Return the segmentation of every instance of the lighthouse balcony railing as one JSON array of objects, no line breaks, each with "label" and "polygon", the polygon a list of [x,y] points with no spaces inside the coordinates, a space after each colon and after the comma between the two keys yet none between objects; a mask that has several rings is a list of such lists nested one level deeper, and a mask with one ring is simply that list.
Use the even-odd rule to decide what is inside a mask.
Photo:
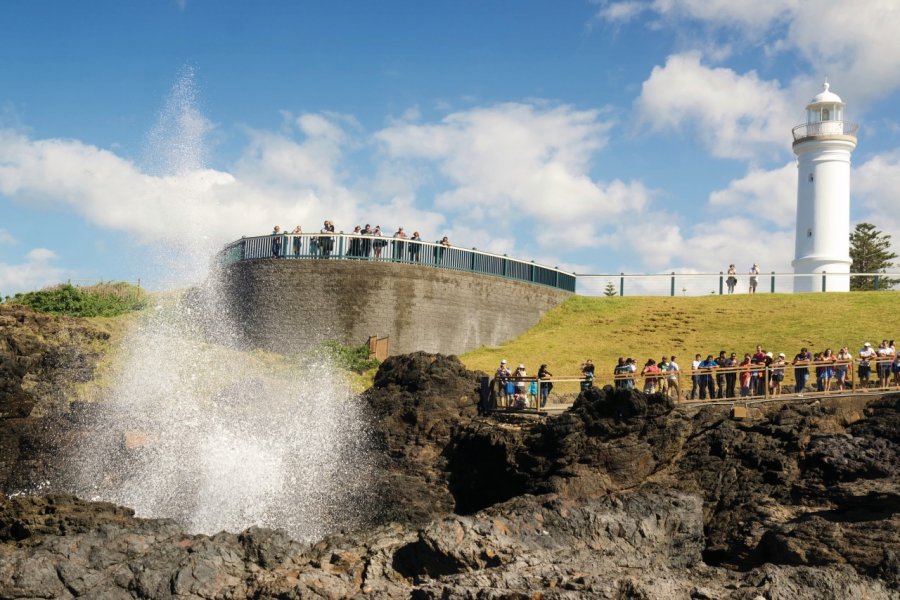
[{"label": "lighthouse balcony railing", "polygon": [[811,137],[827,135],[838,135],[855,136],[858,129],[858,123],[843,121],[822,121],[820,122],[805,123],[795,126],[792,131],[794,140],[799,140],[807,137]]},{"label": "lighthouse balcony railing", "polygon": [[274,259],[298,260],[309,259],[348,260],[401,263],[472,272],[548,286],[571,292],[576,290],[575,274],[555,268],[482,251],[407,239],[338,233],[326,234],[286,234],[246,237],[226,245],[219,255],[219,260],[226,265],[245,260]]}]

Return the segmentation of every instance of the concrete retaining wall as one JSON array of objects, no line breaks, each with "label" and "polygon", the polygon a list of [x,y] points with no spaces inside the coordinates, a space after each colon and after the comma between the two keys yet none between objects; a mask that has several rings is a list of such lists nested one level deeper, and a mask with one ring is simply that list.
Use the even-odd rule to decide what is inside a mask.
[{"label": "concrete retaining wall", "polygon": [[370,335],[390,336],[390,354],[422,351],[457,354],[485,345],[495,345],[519,335],[537,323],[543,314],[569,297],[571,293],[543,286],[485,275],[415,265],[337,260],[292,260],[264,259],[236,262],[225,269],[223,287],[234,315],[240,322],[247,337],[254,346],[282,352],[300,351],[323,340],[335,339],[349,345],[362,345]]}]

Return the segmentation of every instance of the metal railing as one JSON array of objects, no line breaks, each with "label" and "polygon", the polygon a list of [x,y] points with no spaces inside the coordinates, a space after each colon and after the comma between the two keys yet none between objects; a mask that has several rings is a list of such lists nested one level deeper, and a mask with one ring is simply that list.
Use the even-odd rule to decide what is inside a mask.
[{"label": "metal railing", "polygon": [[796,126],[792,129],[793,139],[796,141],[804,138],[825,135],[838,135],[855,136],[858,129],[858,123],[843,121],[820,121],[822,122],[804,123]]},{"label": "metal railing", "polygon": [[289,234],[246,237],[226,245],[218,256],[226,265],[245,260],[273,259],[300,260],[316,260],[331,259],[389,262],[428,266],[495,276],[547,286],[571,292],[576,290],[576,275],[558,269],[494,254],[435,243],[406,239],[338,233],[326,234]]},{"label": "metal railing", "polygon": [[[578,293],[583,295],[636,296],[685,296],[739,294],[751,293],[751,276],[746,273],[736,274],[733,289],[729,285],[727,273],[681,273],[671,272],[652,274],[601,274],[577,273]],[[812,274],[780,273],[773,272],[757,274],[754,293],[793,293],[794,281],[798,279],[806,280],[808,289],[827,291],[835,289],[839,281],[846,286],[847,278],[865,277],[873,290],[890,289],[884,282],[900,280],[900,272],[864,273],[830,273],[825,272]]]}]

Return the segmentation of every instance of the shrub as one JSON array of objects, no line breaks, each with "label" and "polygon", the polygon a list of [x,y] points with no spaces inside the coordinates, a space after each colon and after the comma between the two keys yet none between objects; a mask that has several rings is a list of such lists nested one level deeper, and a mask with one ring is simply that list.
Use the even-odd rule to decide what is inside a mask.
[{"label": "shrub", "polygon": [[80,317],[109,317],[143,309],[147,304],[147,294],[139,287],[122,282],[100,284],[88,287],[75,287],[68,283],[38,291],[18,294],[7,302],[27,306],[39,312]]},{"label": "shrub", "polygon": [[360,346],[346,346],[337,341],[322,342],[321,347],[332,359],[339,368],[356,372],[361,373],[378,366],[378,361],[374,359],[369,359],[369,353],[368,346],[364,344]]}]

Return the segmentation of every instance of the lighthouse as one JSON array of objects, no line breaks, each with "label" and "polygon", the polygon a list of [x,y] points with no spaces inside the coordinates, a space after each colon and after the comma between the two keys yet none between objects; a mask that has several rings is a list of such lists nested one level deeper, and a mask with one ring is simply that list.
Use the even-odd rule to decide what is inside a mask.
[{"label": "lighthouse", "polygon": [[797,155],[798,179],[795,257],[792,263],[795,275],[794,282],[794,292],[829,291],[849,291],[849,276],[851,261],[849,254],[849,196],[851,154],[856,146],[857,125],[843,121],[844,104],[839,96],[831,91],[826,80],[822,91],[806,106],[807,122],[793,128],[793,151]]}]

